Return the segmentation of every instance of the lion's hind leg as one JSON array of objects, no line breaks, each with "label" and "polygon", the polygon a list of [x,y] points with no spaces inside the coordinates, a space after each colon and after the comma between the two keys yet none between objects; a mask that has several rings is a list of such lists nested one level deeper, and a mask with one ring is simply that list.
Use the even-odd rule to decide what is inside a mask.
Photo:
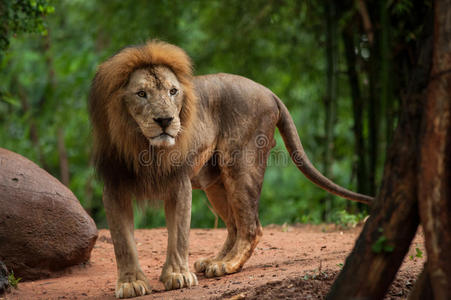
[{"label": "lion's hind leg", "polygon": [[215,211],[225,223],[228,231],[227,237],[222,248],[217,255],[211,258],[202,258],[196,261],[194,265],[196,272],[201,273],[205,272],[208,266],[214,262],[221,261],[225,257],[235,244],[237,231],[232,211],[227,202],[227,194],[223,184],[220,180],[205,190],[207,197],[212,205]]},{"label": "lion's hind leg", "polygon": [[252,254],[262,234],[262,229],[258,217],[258,202],[263,176],[260,174],[245,174],[237,178],[227,177],[227,179],[222,187],[222,198],[216,187],[216,194],[212,195],[214,191],[207,191],[207,195],[212,203],[215,209],[227,225],[228,233],[227,239],[222,249],[215,258],[196,261],[195,268],[197,272],[204,272],[206,277],[212,277],[230,274],[240,271],[243,266]]}]

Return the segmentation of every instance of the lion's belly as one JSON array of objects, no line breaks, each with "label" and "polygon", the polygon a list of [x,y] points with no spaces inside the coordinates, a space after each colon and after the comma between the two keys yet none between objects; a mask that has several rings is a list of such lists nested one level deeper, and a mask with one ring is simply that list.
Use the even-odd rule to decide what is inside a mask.
[{"label": "lion's belly", "polygon": [[215,167],[214,159],[212,158],[215,150],[215,144],[211,144],[204,149],[198,154],[193,162],[193,166],[191,180],[192,185],[193,189],[205,189],[216,181],[219,177],[219,169]]},{"label": "lion's belly", "polygon": [[193,190],[194,189],[200,189],[204,190],[219,180],[220,176],[220,172],[218,167],[211,164],[213,163],[209,162],[202,167],[196,175],[191,178],[191,182]]}]

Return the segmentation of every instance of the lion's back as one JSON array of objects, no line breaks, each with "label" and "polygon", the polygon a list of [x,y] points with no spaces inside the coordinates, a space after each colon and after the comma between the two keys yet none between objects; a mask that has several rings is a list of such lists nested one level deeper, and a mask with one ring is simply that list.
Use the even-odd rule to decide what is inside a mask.
[{"label": "lion's back", "polygon": [[233,135],[235,130],[245,130],[247,124],[250,130],[255,129],[255,124],[266,123],[276,123],[279,115],[277,104],[275,100],[275,96],[272,91],[262,85],[242,76],[222,73],[208,75],[196,76],[194,82],[195,90],[198,97],[199,105],[204,113],[209,113],[213,119],[220,123],[219,126],[223,134]]}]

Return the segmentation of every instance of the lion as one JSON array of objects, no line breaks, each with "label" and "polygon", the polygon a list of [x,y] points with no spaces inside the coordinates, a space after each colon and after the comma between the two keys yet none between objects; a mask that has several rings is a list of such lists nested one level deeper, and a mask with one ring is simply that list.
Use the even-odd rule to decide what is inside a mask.
[{"label": "lion", "polygon": [[199,284],[195,275],[188,267],[188,254],[192,189],[203,189],[213,208],[226,225],[228,234],[223,246],[215,257],[201,259],[195,262],[194,269],[207,277],[222,276],[240,271],[253,252],[263,232],[258,217],[258,205],[268,154],[275,145],[274,132],[278,128],[293,162],[312,182],[331,193],[352,200],[368,204],[372,201],[371,197],[350,191],[330,181],[317,170],[306,156],[292,118],[283,102],[267,88],[247,78],[223,73],[193,77],[191,59],[180,47],[154,40],[143,45],[125,48],[100,65],[93,80],[89,100],[89,109],[93,132],[95,169],[104,183],[103,201],[116,257],[118,276],[115,294],[118,299],[150,294],[151,287],[139,264],[134,235],[132,200],[142,203],[159,200],[164,203],[168,234],[167,256],[160,278],[167,290],[189,287]]}]

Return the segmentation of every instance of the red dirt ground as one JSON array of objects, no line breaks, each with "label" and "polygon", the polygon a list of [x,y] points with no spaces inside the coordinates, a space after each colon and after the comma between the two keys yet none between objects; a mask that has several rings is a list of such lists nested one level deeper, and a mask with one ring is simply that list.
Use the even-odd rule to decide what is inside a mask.
[{"label": "red dirt ground", "polygon": [[[141,264],[153,287],[153,293],[139,299],[323,299],[356,239],[362,227],[345,230],[341,230],[331,225],[321,226],[298,226],[292,227],[270,226],[264,228],[264,235],[254,253],[241,272],[223,277],[210,279],[198,274],[199,285],[189,289],[166,291],[158,279],[165,258],[167,229],[137,230],[135,235]],[[90,263],[72,268],[57,277],[30,282],[21,282],[18,289],[12,289],[11,293],[4,295],[3,299],[114,299],[114,290],[116,278],[116,268],[111,240],[108,230],[100,230],[98,240],[93,250]],[[405,299],[426,258],[417,258],[415,248],[419,248],[424,253],[423,237],[421,231],[416,237],[401,269],[385,299]],[[192,229],[190,239],[190,264],[200,257],[211,256],[221,247],[226,235],[225,229]]]}]

